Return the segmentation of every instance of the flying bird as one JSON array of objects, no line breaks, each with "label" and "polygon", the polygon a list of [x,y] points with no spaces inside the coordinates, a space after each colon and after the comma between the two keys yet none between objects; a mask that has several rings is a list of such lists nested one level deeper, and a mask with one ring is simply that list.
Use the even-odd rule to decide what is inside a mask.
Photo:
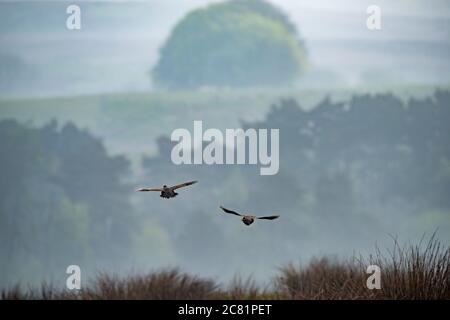
[{"label": "flying bird", "polygon": [[251,215],[243,215],[239,213],[225,208],[221,206],[220,207],[223,211],[227,213],[236,215],[241,217],[241,221],[246,225],[248,226],[250,225],[257,219],[272,220],[276,219],[280,217],[279,215],[267,216],[260,216],[262,217]]},{"label": "flying bird", "polygon": [[180,188],[192,185],[198,182],[196,181],[189,181],[191,182],[187,182],[170,187],[169,188],[166,184],[161,188],[140,188],[135,191],[139,191],[143,192],[152,191],[161,192],[160,197],[168,199],[171,198],[175,197],[179,194],[178,193],[174,191]]}]

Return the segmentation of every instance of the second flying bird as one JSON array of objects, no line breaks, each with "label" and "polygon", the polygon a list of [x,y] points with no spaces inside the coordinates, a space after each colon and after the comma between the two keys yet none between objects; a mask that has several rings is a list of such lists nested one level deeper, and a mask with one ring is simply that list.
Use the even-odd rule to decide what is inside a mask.
[{"label": "second flying bird", "polygon": [[174,190],[184,187],[197,183],[197,181],[192,181],[188,182],[169,187],[165,185],[161,188],[141,188],[136,190],[139,191],[144,191],[142,192],[148,191],[152,191],[161,192],[160,197],[168,199],[171,198],[175,197],[179,194]]}]

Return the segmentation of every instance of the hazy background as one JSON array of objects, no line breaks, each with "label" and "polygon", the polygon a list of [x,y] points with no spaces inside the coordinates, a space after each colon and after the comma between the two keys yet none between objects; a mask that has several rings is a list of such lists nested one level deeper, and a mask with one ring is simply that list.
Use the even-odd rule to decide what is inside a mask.
[{"label": "hazy background", "polygon": [[[225,280],[239,273],[263,281],[275,273],[278,266],[291,261],[308,261],[311,257],[331,254],[341,257],[370,252],[376,243],[382,246],[392,243],[389,235],[398,235],[399,240],[414,242],[438,229],[439,239],[450,244],[450,107],[450,3],[446,1],[376,1],[382,11],[382,30],[372,32],[366,28],[366,8],[372,1],[269,1],[286,14],[305,48],[308,67],[291,85],[270,87],[210,86],[177,90],[158,87],[150,73],[159,60],[160,51],[175,25],[190,11],[218,1],[181,0],[173,1],[80,1],[82,30],[66,30],[66,7],[73,2],[58,1],[0,1],[0,129],[1,133],[0,236],[0,285],[38,283],[45,279],[62,285],[67,265],[79,264],[87,277],[98,270],[122,273],[143,272],[166,266],[179,266],[188,271]],[[231,128],[244,126],[281,129],[280,173],[273,177],[260,177],[256,166],[175,166],[170,163],[170,133],[179,126],[192,130],[192,120],[204,120],[204,127]],[[156,194],[135,194],[135,187],[178,183],[196,178],[200,183],[181,192],[179,197],[165,201]],[[257,223],[249,228],[217,209],[221,205],[245,212],[282,214],[278,221]],[[217,71],[218,77],[227,73]]]},{"label": "hazy background", "polygon": [[[190,0],[168,1],[79,2],[82,12],[82,30],[69,32],[65,26],[67,1],[38,1],[34,2],[12,1],[1,1],[0,25],[1,29],[1,57],[15,56],[25,68],[31,69],[27,76],[18,74],[12,84],[3,79],[0,88],[3,96],[44,96],[90,94],[110,92],[147,91],[152,87],[147,72],[157,62],[159,49],[167,38],[171,29],[189,10],[207,5],[210,1]],[[431,5],[425,1],[377,1],[382,10],[382,32],[369,31],[366,27],[366,8],[373,2],[367,1],[340,1],[336,3],[326,0],[312,1],[294,1],[282,0],[275,2],[290,18],[306,41],[312,66],[309,74],[302,81],[302,88],[348,86],[385,85],[393,83],[414,84],[449,84],[450,70],[448,54],[450,50],[449,18],[450,9],[447,1],[434,0]]]}]

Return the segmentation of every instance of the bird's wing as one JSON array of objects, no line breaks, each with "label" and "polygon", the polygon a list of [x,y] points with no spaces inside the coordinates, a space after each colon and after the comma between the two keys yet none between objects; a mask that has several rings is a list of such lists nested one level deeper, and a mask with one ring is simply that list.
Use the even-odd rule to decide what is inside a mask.
[{"label": "bird's wing", "polygon": [[236,212],[225,208],[221,206],[220,207],[224,212],[232,214],[239,216],[243,216],[242,215]]},{"label": "bird's wing", "polygon": [[268,216],[256,217],[257,219],[261,219],[272,220],[276,219],[280,217],[279,215],[274,215],[272,216]]},{"label": "bird's wing", "polygon": [[135,191],[153,191],[162,192],[163,190],[164,189],[156,188],[140,188]]},{"label": "bird's wing", "polygon": [[184,183],[177,185],[176,185],[170,188],[173,190],[177,190],[176,189],[192,185],[193,184],[197,183],[197,181],[191,181],[189,182]]}]

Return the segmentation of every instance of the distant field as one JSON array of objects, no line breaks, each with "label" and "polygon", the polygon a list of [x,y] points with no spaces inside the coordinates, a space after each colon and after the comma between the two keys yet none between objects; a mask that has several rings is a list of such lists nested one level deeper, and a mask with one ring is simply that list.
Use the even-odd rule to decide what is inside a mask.
[{"label": "distant field", "polygon": [[53,119],[63,122],[71,121],[101,137],[112,153],[124,153],[133,161],[142,155],[155,152],[155,139],[161,135],[169,136],[172,130],[179,127],[192,128],[192,120],[203,120],[207,127],[227,128],[240,127],[240,120],[253,121],[263,118],[271,105],[283,98],[294,98],[306,109],[311,108],[327,96],[336,101],[345,101],[355,94],[391,92],[405,100],[411,97],[422,98],[431,95],[436,88],[407,86],[408,87],[342,89],[322,90],[268,90],[264,89],[242,90],[207,90],[192,92],[163,92],[137,93],[48,98],[0,100],[0,119],[12,118],[39,126]]}]

